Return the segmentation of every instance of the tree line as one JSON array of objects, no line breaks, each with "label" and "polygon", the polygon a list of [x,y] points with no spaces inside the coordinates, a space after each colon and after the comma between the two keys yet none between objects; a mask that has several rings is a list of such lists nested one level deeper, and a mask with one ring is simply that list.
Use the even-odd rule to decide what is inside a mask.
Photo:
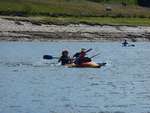
[{"label": "tree line", "polygon": [[107,2],[105,3],[110,2],[118,2],[128,4],[132,3],[131,2],[136,4],[136,3],[141,6],[143,6],[150,7],[150,0],[115,0],[117,1],[113,0],[89,0],[87,1],[98,2]]},{"label": "tree line", "polygon": [[150,7],[150,0],[138,0],[138,4],[142,6]]}]

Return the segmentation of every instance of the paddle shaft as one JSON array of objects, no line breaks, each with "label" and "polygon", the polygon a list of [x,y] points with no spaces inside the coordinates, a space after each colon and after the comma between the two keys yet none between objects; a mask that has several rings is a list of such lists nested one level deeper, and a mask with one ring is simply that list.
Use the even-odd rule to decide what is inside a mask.
[{"label": "paddle shaft", "polygon": [[97,54],[92,56],[89,58],[93,58],[101,54],[99,53]]}]

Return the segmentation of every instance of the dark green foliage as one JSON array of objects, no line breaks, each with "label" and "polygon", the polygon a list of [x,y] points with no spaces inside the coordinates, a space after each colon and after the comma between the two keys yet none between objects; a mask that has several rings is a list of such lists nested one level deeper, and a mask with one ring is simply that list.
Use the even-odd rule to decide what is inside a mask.
[{"label": "dark green foliage", "polygon": [[138,0],[138,4],[142,6],[150,7],[150,0]]},{"label": "dark green foliage", "polygon": [[100,0],[88,0],[86,1],[98,2],[103,2]]},{"label": "dark green foliage", "polygon": [[137,0],[86,0],[89,1],[93,2],[106,3],[120,3],[133,4],[137,4]]},{"label": "dark green foliage", "polygon": [[76,17],[136,17],[149,18],[150,16],[150,12],[148,8],[140,7],[136,5],[136,1],[138,0],[89,0],[91,1],[87,0],[0,0],[0,15],[4,15],[21,16],[47,16],[58,17],[62,16],[65,17],[69,16]]}]

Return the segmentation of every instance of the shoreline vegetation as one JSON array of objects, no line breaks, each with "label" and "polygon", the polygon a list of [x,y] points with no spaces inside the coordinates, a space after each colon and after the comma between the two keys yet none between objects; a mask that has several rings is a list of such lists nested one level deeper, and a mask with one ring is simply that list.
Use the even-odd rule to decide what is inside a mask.
[{"label": "shoreline vegetation", "polygon": [[14,21],[19,21],[30,22],[34,24],[40,25],[44,24],[51,25],[61,25],[78,24],[95,25],[103,25],[118,26],[122,25],[131,26],[150,26],[150,18],[122,18],[118,17],[120,18],[114,17],[116,18],[112,17],[71,17],[69,16],[65,17],[59,16],[61,17],[41,16],[35,16],[25,17],[9,16],[0,16],[1,18]]},{"label": "shoreline vegetation", "polygon": [[64,40],[68,39],[73,40],[71,39],[80,40],[108,40],[115,41],[121,40],[125,38],[129,39],[132,41],[136,41],[143,40],[150,41],[150,8],[146,7],[142,7],[137,4],[137,0],[126,0],[124,3],[124,0],[102,0],[99,2],[101,0],[0,0],[0,40],[8,40],[12,41],[25,40],[31,41],[36,40],[57,40],[59,39]]},{"label": "shoreline vegetation", "polygon": [[[137,4],[137,0],[1,0],[0,3],[0,15],[18,16],[39,16],[62,17],[105,17],[124,18],[150,18],[150,8],[146,7],[142,7]],[[100,1],[102,2],[97,2]]]}]

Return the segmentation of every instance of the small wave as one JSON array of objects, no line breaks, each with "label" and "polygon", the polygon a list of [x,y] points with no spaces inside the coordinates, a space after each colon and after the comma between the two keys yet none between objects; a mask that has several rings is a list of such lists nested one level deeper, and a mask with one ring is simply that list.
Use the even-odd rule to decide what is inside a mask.
[{"label": "small wave", "polygon": [[2,64],[9,67],[16,67],[25,66],[23,65],[28,66],[32,66],[32,63],[24,62],[3,62]]},{"label": "small wave", "polygon": [[19,67],[23,66],[32,67],[49,67],[47,66],[52,67],[60,65],[58,63],[50,62],[45,62],[41,61],[35,62],[21,62],[23,61],[19,62],[20,61],[16,62],[12,62],[6,61],[8,62],[2,61],[0,61],[0,65],[1,64],[8,67]]}]

